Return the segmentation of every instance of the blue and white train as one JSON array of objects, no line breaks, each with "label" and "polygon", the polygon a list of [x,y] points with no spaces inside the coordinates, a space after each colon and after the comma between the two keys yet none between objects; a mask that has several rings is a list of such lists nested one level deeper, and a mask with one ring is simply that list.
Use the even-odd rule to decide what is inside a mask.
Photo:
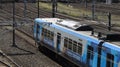
[{"label": "blue and white train", "polygon": [[[83,23],[78,22],[70,20],[66,20],[57,18],[36,18],[34,24],[34,38],[36,38],[37,42],[40,43],[45,43],[42,45],[50,48],[48,49],[50,49],[62,56],[63,56],[70,60],[77,65],[81,64],[81,63],[85,65],[83,66],[90,67],[120,67],[120,39],[117,39],[117,37],[120,38],[120,35],[118,34],[113,34],[111,33],[105,36],[104,34],[101,38],[101,39],[96,36],[97,34],[97,33],[90,32],[94,29],[93,28],[92,29],[88,23],[88,25]],[[90,34],[92,33],[92,35]]]}]

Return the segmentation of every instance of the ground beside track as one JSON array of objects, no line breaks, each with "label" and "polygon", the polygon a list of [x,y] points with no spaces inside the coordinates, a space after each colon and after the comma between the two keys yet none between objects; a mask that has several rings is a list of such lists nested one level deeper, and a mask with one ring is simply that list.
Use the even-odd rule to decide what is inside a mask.
[{"label": "ground beside track", "polygon": [[[10,32],[8,33],[6,33],[3,35],[2,36],[0,35],[2,38],[0,41],[0,49],[5,52],[5,54],[12,58],[17,64],[23,67],[62,67],[56,63],[44,55],[38,51],[38,49],[30,45],[26,42],[24,42],[26,41],[18,37],[16,37],[16,43],[17,47],[13,47],[11,46],[12,44],[12,33]],[[0,30],[1,33],[3,30]]]}]

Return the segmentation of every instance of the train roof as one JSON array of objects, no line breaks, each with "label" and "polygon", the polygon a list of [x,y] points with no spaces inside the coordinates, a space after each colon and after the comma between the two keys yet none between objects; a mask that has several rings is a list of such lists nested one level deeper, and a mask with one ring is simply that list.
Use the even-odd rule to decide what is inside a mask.
[{"label": "train roof", "polygon": [[[94,33],[94,36],[91,36],[92,31],[91,25],[97,24],[95,23],[97,22],[89,23],[86,21],[87,22],[83,21],[79,22],[70,20],[69,19],[65,19],[53,18],[38,18],[34,21],[41,23],[39,22],[45,22],[50,24],[54,24],[60,27],[62,28],[60,29],[64,28],[70,30],[71,30],[77,33],[82,34],[91,38],[92,39],[94,39],[100,41],[102,40],[102,38],[98,38],[98,33]],[[108,33],[104,33],[108,35],[107,36],[103,35],[103,40],[105,36],[106,37],[111,39],[111,40],[107,40],[105,41],[113,45],[114,46],[119,47],[120,49],[120,41],[119,42],[118,39],[119,41],[120,39],[117,38],[119,38],[120,35],[118,33],[114,34],[111,34],[114,32],[111,32],[105,31],[109,33],[107,34]],[[116,41],[115,41],[110,38],[114,38],[117,39],[117,41]],[[91,29],[85,30],[83,30],[87,28],[91,28]]]}]

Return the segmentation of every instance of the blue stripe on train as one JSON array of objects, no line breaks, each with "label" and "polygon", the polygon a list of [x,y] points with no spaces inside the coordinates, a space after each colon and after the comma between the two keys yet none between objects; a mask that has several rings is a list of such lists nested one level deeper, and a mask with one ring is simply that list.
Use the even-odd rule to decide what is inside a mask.
[{"label": "blue stripe on train", "polygon": [[44,43],[48,44],[49,46],[54,47],[54,43],[51,39],[50,41],[47,37],[44,37]]},{"label": "blue stripe on train", "polygon": [[106,43],[103,44],[104,47],[108,47],[112,50],[114,50],[120,52],[120,48],[116,46],[115,46],[112,44],[106,42]]},{"label": "blue stripe on train", "polygon": [[68,49],[67,48],[66,54],[74,58],[79,61],[82,59],[79,57],[82,57],[78,54]]}]

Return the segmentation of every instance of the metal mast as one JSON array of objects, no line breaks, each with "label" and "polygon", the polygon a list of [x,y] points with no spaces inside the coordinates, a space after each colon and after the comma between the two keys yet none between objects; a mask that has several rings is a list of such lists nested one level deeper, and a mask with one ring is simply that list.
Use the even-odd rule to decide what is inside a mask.
[{"label": "metal mast", "polygon": [[108,30],[111,31],[111,13],[109,11],[108,16]]},{"label": "metal mast", "polygon": [[26,14],[27,6],[27,2],[28,1],[24,0],[24,19],[26,22]]},{"label": "metal mast", "polygon": [[[38,16],[37,16],[39,19],[39,13],[40,15],[39,11],[39,7],[40,9],[39,4],[39,0],[38,0],[37,4],[38,8]],[[35,42],[36,47],[37,45],[37,34],[38,34],[36,30]]]},{"label": "metal mast", "polygon": [[52,0],[52,16],[54,19],[55,15],[55,0]]},{"label": "metal mast", "polygon": [[92,20],[95,20],[95,0],[92,0]]},{"label": "metal mast", "polygon": [[16,47],[17,46],[15,42],[15,24],[16,26],[15,17],[15,1],[13,1],[13,42],[12,46]]},{"label": "metal mast", "polygon": [[38,5],[37,3],[38,7],[38,19],[39,17],[39,13],[40,15],[39,10],[39,0],[38,1]]}]

